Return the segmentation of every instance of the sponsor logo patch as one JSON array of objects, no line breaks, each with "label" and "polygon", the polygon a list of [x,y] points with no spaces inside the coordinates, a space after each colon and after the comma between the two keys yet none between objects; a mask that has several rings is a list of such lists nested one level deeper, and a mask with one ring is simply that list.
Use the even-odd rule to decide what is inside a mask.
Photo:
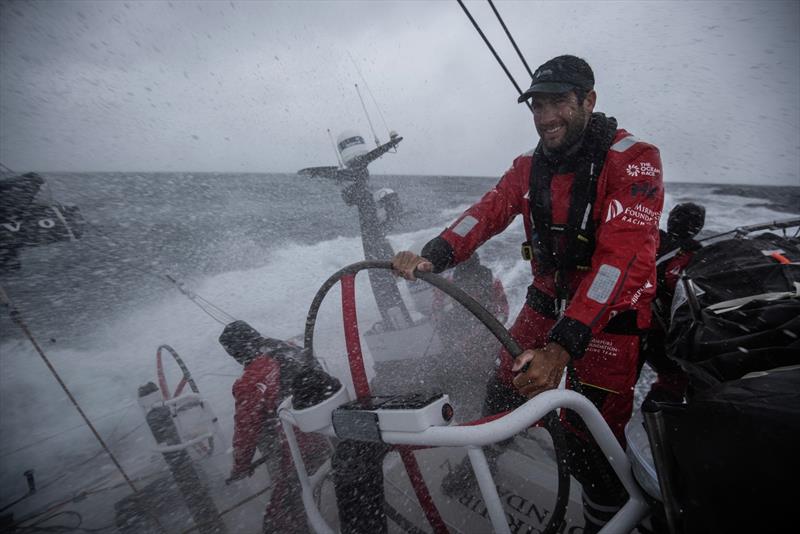
[{"label": "sponsor logo patch", "polygon": [[643,196],[646,198],[652,198],[659,190],[658,186],[653,185],[646,183],[634,183],[631,187],[631,196],[635,197],[639,196]]},{"label": "sponsor logo patch", "polygon": [[647,226],[657,224],[660,217],[660,212],[651,209],[639,203],[632,207],[626,207],[620,220],[634,226]]},{"label": "sponsor logo patch", "polygon": [[640,162],[636,163],[628,164],[626,168],[626,173],[632,177],[646,176],[655,177],[661,173],[660,169],[648,162]]},{"label": "sponsor logo patch", "polygon": [[587,352],[591,351],[595,353],[599,353],[607,357],[612,358],[616,357],[620,349],[609,340],[605,339],[600,339],[596,338],[592,338],[587,348]]},{"label": "sponsor logo patch", "polygon": [[613,198],[609,204],[605,221],[607,222],[613,219],[622,214],[623,210],[622,203]]},{"label": "sponsor logo patch", "polygon": [[644,291],[653,287],[653,285],[648,279],[634,294],[631,299],[631,305],[636,305],[641,296]]},{"label": "sponsor logo patch", "polygon": [[622,203],[616,199],[612,199],[608,207],[605,222],[620,217],[621,222],[627,223],[633,226],[645,226],[657,224],[662,212],[653,210],[640,203],[638,203],[633,206],[624,207]]}]

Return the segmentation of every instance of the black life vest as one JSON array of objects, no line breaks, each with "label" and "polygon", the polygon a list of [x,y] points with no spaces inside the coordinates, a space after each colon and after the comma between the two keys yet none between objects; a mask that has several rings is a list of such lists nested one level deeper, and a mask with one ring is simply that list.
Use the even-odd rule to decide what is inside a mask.
[{"label": "black life vest", "polygon": [[[562,158],[552,158],[545,155],[541,141],[534,152],[530,175],[529,200],[532,229],[532,254],[537,263],[538,271],[544,273],[555,273],[564,285],[566,271],[589,268],[595,247],[595,224],[592,216],[597,190],[597,179],[601,172],[617,130],[617,120],[600,113],[593,113],[587,126],[581,145],[575,154]],[[559,225],[552,223],[551,183],[553,174],[575,172],[572,188],[567,224]]]}]

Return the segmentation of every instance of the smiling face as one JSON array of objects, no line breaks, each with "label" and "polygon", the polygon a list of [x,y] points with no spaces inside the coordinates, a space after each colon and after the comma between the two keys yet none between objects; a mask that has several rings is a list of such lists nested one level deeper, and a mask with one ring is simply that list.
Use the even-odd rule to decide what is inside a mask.
[{"label": "smiling face", "polygon": [[565,93],[533,93],[531,100],[535,126],[545,149],[550,153],[558,154],[566,151],[579,140],[589,120],[596,101],[596,94],[593,90],[588,92],[581,103],[573,90]]}]

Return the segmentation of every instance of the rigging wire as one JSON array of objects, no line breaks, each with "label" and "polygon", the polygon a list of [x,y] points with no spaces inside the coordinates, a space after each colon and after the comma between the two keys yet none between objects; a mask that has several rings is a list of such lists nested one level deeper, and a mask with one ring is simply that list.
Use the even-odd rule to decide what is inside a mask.
[{"label": "rigging wire", "polygon": [[0,163],[0,167],[3,167],[1,168],[6,170],[4,171],[11,173],[16,173],[13,170],[1,162]]},{"label": "rigging wire", "polygon": [[[13,322],[21,329],[52,374],[103,449],[107,454],[128,485],[135,494],[139,495],[139,490],[133,482],[83,410],[41,347],[38,343],[17,309],[14,304],[10,299],[4,289],[0,285],[0,303],[8,307],[10,316]],[[156,524],[162,532],[166,532],[156,516],[152,516]]]},{"label": "rigging wire", "polygon": [[[118,260],[121,266],[152,276],[160,280],[169,282],[200,309],[214,320],[223,325],[229,324],[236,318],[218,306],[199,295],[187,289],[184,284],[180,282],[170,275],[163,275],[151,270],[145,269],[129,263],[126,259],[115,253],[90,244],[85,240],[81,240],[84,245],[102,254],[114,259]],[[116,247],[121,248],[119,244],[103,232],[93,224],[86,221],[86,225],[92,228],[97,234],[106,239]]]},{"label": "rigging wire", "polygon": [[520,50],[495,6],[492,0],[487,0],[490,6],[493,11],[519,57],[526,69],[530,77],[533,78],[533,73]]},{"label": "rigging wire", "polygon": [[[511,74],[508,69],[491,44],[465,5],[462,0],[457,0],[462,9],[473,25],[474,27],[481,37],[486,45],[492,53],[499,64],[517,91],[520,96],[524,93],[523,92]],[[525,101],[528,107],[533,113],[533,108],[529,101]]]}]

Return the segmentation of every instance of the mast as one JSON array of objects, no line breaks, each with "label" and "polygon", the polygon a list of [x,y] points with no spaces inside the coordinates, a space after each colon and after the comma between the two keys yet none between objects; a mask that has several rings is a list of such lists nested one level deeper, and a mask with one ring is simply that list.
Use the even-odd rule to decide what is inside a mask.
[{"label": "mast", "polygon": [[[355,132],[345,132],[339,136],[337,147],[346,168],[342,169],[334,167],[313,167],[300,170],[297,174],[330,178],[346,185],[342,191],[342,196],[346,204],[357,208],[363,249],[366,260],[387,260],[393,256],[394,252],[386,236],[386,226],[380,223],[376,202],[369,186],[368,165],[398,145],[403,138],[395,135],[387,142],[368,152],[363,138]],[[413,321],[398,288],[396,279],[389,271],[377,270],[370,270],[368,274],[374,297],[386,330],[398,330],[412,325]]]}]

